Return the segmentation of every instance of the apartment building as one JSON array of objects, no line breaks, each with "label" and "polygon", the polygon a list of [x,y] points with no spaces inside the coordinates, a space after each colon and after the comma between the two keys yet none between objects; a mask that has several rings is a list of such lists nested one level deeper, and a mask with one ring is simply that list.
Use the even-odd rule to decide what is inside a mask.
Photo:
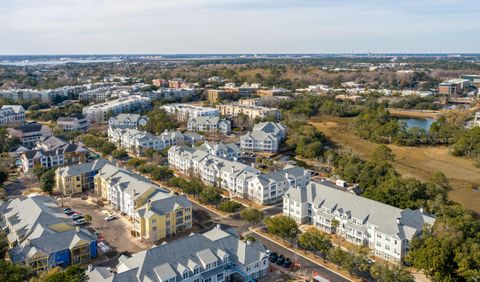
[{"label": "apartment building", "polygon": [[94,103],[103,102],[113,98],[125,97],[132,94],[132,87],[128,86],[107,86],[105,87],[101,87],[94,89],[85,91],[79,94],[79,100],[83,102],[92,102]]},{"label": "apartment building", "polygon": [[28,172],[36,166],[39,165],[47,169],[53,168],[65,165],[83,163],[87,160],[88,151],[80,144],[69,143],[61,139],[54,136],[49,137],[44,137],[38,141],[36,145],[33,149],[22,152],[20,155],[21,166],[24,172]]},{"label": "apartment building", "polygon": [[3,105],[0,110],[0,127],[6,126],[10,126],[10,127],[22,125],[25,123],[25,112],[24,108],[20,105]]},{"label": "apartment building", "polygon": [[226,116],[234,117],[242,114],[247,116],[251,119],[260,118],[271,117],[279,118],[281,115],[279,110],[275,108],[270,108],[259,106],[253,106],[236,103],[232,104],[227,104],[217,105],[217,108],[221,115]]},{"label": "apartment building", "polygon": [[108,122],[110,128],[131,128],[138,129],[139,126],[144,126],[146,125],[148,121],[148,117],[140,115],[141,114],[134,114],[122,113],[110,118]]},{"label": "apartment building", "polygon": [[412,238],[420,234],[424,225],[434,225],[435,218],[424,213],[422,209],[413,210],[409,209],[404,210],[365,198],[337,188],[332,184],[325,182],[320,183],[310,182],[305,189],[290,188],[283,197],[283,214],[291,217],[299,223],[306,223],[311,224],[323,231],[329,233],[335,233],[343,237],[348,241],[354,244],[368,246],[374,251],[375,255],[393,262],[400,262],[405,256]]},{"label": "apartment building", "polygon": [[21,142],[22,146],[27,147],[25,148],[30,148],[34,147],[37,142],[43,138],[52,136],[52,133],[49,127],[35,122],[31,122],[14,128],[8,128],[9,134],[13,137],[19,138]]},{"label": "apartment building", "polygon": [[156,241],[173,235],[177,232],[190,229],[192,226],[192,204],[186,196],[174,196],[160,191],[148,199],[144,206],[137,208],[134,214],[133,221],[132,235],[141,241],[148,242],[156,242]]},{"label": "apartment building", "polygon": [[234,228],[223,229],[218,226],[203,234],[193,233],[187,237],[178,240],[163,243],[129,257],[121,256],[115,274],[104,267],[89,267],[86,273],[90,282],[111,281],[123,281],[140,282],[144,281],[161,282],[176,282],[180,281],[197,282],[203,281],[208,282],[241,281],[239,280],[250,281],[266,276],[269,265],[268,255],[264,246],[259,242],[242,241]]},{"label": "apartment building", "polygon": [[257,124],[253,127],[252,131],[247,133],[240,138],[240,145],[241,149],[245,150],[260,151],[273,152],[277,152],[280,144],[286,137],[286,130],[284,126],[280,123],[268,122],[264,122]]},{"label": "apartment building", "polygon": [[287,166],[284,170],[263,174],[255,168],[236,161],[228,160],[214,155],[210,155],[208,151],[200,148],[195,148],[184,146],[172,146],[168,152],[168,162],[171,167],[185,174],[192,176],[198,176],[205,184],[215,186],[227,190],[232,196],[237,195],[244,198],[253,200],[261,204],[270,204],[280,200],[285,191],[293,185],[300,187],[304,186],[311,175],[302,168],[293,169]]},{"label": "apartment building", "polygon": [[220,157],[229,160],[237,161],[241,156],[242,154],[240,149],[237,145],[233,144],[226,143],[220,142],[219,143],[211,142],[206,141],[206,142],[199,146],[198,149],[203,150],[210,154],[210,155]]},{"label": "apartment building", "polygon": [[196,106],[191,104],[168,104],[161,107],[168,113],[176,116],[179,121],[186,121],[190,118],[194,118],[202,116],[219,116],[219,112],[216,108]]},{"label": "apartment building", "polygon": [[63,212],[63,208],[58,206],[55,200],[49,197],[37,195],[23,199],[17,198],[8,200],[0,205],[1,222],[3,227],[7,234],[7,240],[10,247],[9,256],[13,263],[18,263],[27,265],[33,272],[46,271],[55,267],[66,267],[73,264],[79,264],[86,263],[97,256],[97,251],[96,236],[85,229],[71,225],[71,221]]},{"label": "apartment building", "polygon": [[88,130],[89,126],[89,122],[84,115],[80,114],[76,114],[78,115],[74,115],[67,117],[59,117],[57,120],[57,126],[61,129],[66,132],[70,132],[75,131],[85,132]]},{"label": "apartment building", "polygon": [[116,115],[122,113],[126,113],[138,110],[145,109],[149,108],[151,104],[151,100],[146,97],[142,97],[139,95],[133,95],[124,97],[113,100],[108,101],[104,103],[88,106],[83,108],[83,113],[87,118],[91,122],[101,123],[106,122],[110,114]]},{"label": "apartment building", "polygon": [[201,116],[199,117],[193,117],[189,119],[187,123],[187,127],[189,131],[213,132],[220,132],[224,134],[229,134],[231,130],[231,122],[226,119],[222,119],[217,116]]},{"label": "apartment building", "polygon": [[138,130],[133,128],[115,128],[109,127],[108,132],[109,140],[114,143],[125,149],[133,152],[138,155],[141,155],[145,150],[150,149],[160,151],[173,145],[179,145],[185,143],[185,135],[178,131],[166,131],[159,135],[154,135],[147,132]]},{"label": "apartment building", "polygon": [[73,165],[62,167],[57,168],[55,172],[56,176],[56,185],[55,190],[60,192],[64,195],[73,195],[95,190],[94,189],[94,178],[100,170],[108,163],[109,163],[107,159],[101,158],[92,162]]},{"label": "apartment building", "polygon": [[131,235],[143,241],[152,242],[156,241],[181,231],[191,228],[192,224],[191,204],[187,198],[183,196],[169,194],[168,192],[145,178],[128,170],[120,168],[110,164],[105,164],[96,175],[94,179],[95,193],[110,204],[115,209],[128,216],[133,223],[133,227],[131,231]]},{"label": "apartment building", "polygon": [[142,93],[141,95],[149,98],[152,100],[179,99],[187,97],[192,97],[196,95],[197,91],[195,88],[161,88],[155,91],[150,91]]},{"label": "apartment building", "polygon": [[85,91],[108,85],[104,83],[93,83],[89,84],[77,85],[70,86],[66,86],[58,88],[45,90],[25,89],[16,89],[0,90],[0,98],[6,98],[11,99],[16,102],[23,101],[40,101],[45,103],[49,103],[57,96],[75,100],[78,99],[79,94]]},{"label": "apartment building", "polygon": [[274,88],[270,89],[260,89],[256,91],[257,95],[261,97],[268,96],[283,96],[291,94],[291,91],[283,88]]}]

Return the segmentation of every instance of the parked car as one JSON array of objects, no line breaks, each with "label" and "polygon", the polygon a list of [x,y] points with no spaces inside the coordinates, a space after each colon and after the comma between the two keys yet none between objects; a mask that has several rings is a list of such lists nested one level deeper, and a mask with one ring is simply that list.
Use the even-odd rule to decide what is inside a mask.
[{"label": "parked car", "polygon": [[75,220],[83,219],[83,216],[79,214],[75,214],[71,217],[74,221]]},{"label": "parked car", "polygon": [[73,224],[74,226],[78,226],[86,224],[86,222],[82,217],[81,219],[75,220]]},{"label": "parked car", "polygon": [[280,255],[276,261],[275,263],[278,265],[283,265],[284,261],[285,261],[285,257],[282,255]]},{"label": "parked car", "polygon": [[117,217],[113,214],[109,215],[103,219],[106,221],[110,221],[116,218]]},{"label": "parked car", "polygon": [[276,261],[278,258],[278,254],[275,252],[274,252],[270,254],[269,259],[270,262],[276,262]]},{"label": "parked car", "polygon": [[288,268],[290,268],[292,264],[292,262],[290,258],[286,258],[283,263],[283,267]]},{"label": "parked car", "polygon": [[63,212],[66,214],[70,214],[74,212],[73,211],[71,208],[64,208]]}]

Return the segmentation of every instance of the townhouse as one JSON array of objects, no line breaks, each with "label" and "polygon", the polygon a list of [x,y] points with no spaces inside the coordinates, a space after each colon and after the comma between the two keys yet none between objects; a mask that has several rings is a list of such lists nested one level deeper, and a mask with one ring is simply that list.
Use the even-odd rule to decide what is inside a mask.
[{"label": "townhouse", "polygon": [[209,154],[208,150],[183,146],[172,146],[168,152],[168,162],[171,167],[185,174],[192,176],[198,176],[205,184],[215,186],[227,190],[232,196],[236,195],[248,199],[250,199],[260,204],[270,204],[279,201],[287,189],[291,187],[304,187],[310,178],[310,174],[302,168],[297,168],[287,167],[283,170],[271,173],[263,174],[255,168],[236,161],[229,160]]},{"label": "townhouse", "polygon": [[3,126],[11,126],[9,127],[23,125],[25,122],[25,112],[24,108],[20,105],[3,105],[0,110],[0,127]]},{"label": "townhouse", "polygon": [[122,113],[114,117],[111,117],[108,122],[109,126],[109,127],[116,128],[118,127],[123,128],[133,128],[138,129],[139,126],[144,126],[148,123],[148,118],[139,114],[134,114]]},{"label": "townhouse", "polygon": [[49,169],[64,165],[81,163],[87,160],[88,151],[80,144],[69,143],[61,139],[54,136],[42,138],[33,149],[22,152],[20,155],[21,166],[24,172],[27,172],[32,169],[37,165],[39,165],[47,169]]},{"label": "townhouse", "polygon": [[86,273],[90,282],[111,281],[122,281],[141,282],[145,281],[160,282],[176,282],[180,281],[197,282],[203,281],[208,282],[239,281],[239,280],[250,281],[266,276],[269,265],[268,257],[265,247],[259,242],[242,241],[234,228],[226,229],[218,226],[203,234],[193,233],[187,237],[170,242],[165,242],[160,245],[135,254],[131,257],[121,256],[115,272],[110,272],[106,267],[89,267]]},{"label": "townhouse", "polygon": [[110,205],[123,214],[127,215],[133,223],[131,231],[131,235],[143,241],[153,242],[187,229],[192,228],[192,206],[188,199],[184,196],[172,195],[165,190],[143,177],[128,170],[117,167],[111,164],[105,164],[98,172],[94,178],[94,187],[96,195],[107,201]]},{"label": "townhouse", "polygon": [[419,235],[425,225],[433,225],[435,221],[434,217],[423,212],[423,209],[412,210],[408,208],[404,210],[375,201],[342,190],[327,182],[310,182],[305,189],[290,188],[283,197],[283,214],[291,217],[301,224],[308,223],[328,233],[335,233],[354,244],[367,246],[372,249],[375,255],[393,262],[400,262],[405,256],[412,238]]},{"label": "townhouse", "polygon": [[62,167],[56,169],[55,174],[56,185],[55,190],[62,193],[62,195],[73,195],[82,193],[94,190],[94,178],[102,167],[108,163],[109,163],[107,159],[101,158],[92,162]]},{"label": "townhouse", "polygon": [[196,106],[191,104],[169,104],[161,107],[168,113],[176,116],[179,121],[186,121],[190,118],[193,118],[203,116],[219,116],[219,112],[216,108]]},{"label": "townhouse", "polygon": [[152,150],[160,151],[173,145],[183,144],[185,141],[185,135],[178,131],[169,131],[165,130],[161,135],[154,135],[147,132],[131,128],[121,129],[123,128],[115,128],[109,127],[108,132],[109,140],[114,143],[125,149],[133,152],[138,155],[140,155],[148,149],[154,149]]},{"label": "townhouse", "polygon": [[247,133],[240,138],[240,147],[245,150],[260,151],[274,152],[278,151],[279,146],[282,141],[286,138],[286,130],[284,126],[280,123],[268,122],[264,122],[257,124],[253,127],[252,131]]},{"label": "townhouse", "polygon": [[218,143],[205,141],[203,144],[198,147],[198,149],[203,150],[207,152],[211,155],[223,158],[229,160],[237,161],[241,156],[242,154],[240,149],[237,145],[233,144],[226,143],[220,142]]},{"label": "townhouse", "polygon": [[245,105],[237,103],[232,104],[227,104],[217,105],[217,108],[221,115],[226,116],[235,117],[241,114],[248,116],[250,119],[261,118],[271,117],[280,118],[281,114],[279,110],[275,108],[269,108],[261,106],[251,105]]},{"label": "townhouse", "polygon": [[35,122],[31,122],[14,128],[8,128],[9,134],[13,137],[19,138],[22,145],[27,148],[33,148],[38,141],[43,138],[52,136],[52,133],[49,127]]},{"label": "townhouse", "polygon": [[124,97],[102,103],[89,106],[83,108],[83,113],[91,123],[92,122],[102,123],[107,121],[110,115],[114,115],[122,113],[126,113],[130,112],[149,108],[151,104],[151,100],[146,97],[142,97],[139,95],[132,95],[130,96]]},{"label": "townhouse", "polygon": [[88,130],[89,126],[89,122],[83,114],[76,114],[78,115],[74,115],[67,117],[59,117],[57,120],[57,127],[61,129],[66,132],[70,132],[75,131],[85,132]]},{"label": "townhouse", "polygon": [[37,195],[23,199],[17,198],[9,200],[0,205],[1,221],[3,228],[7,234],[7,240],[10,247],[9,256],[13,263],[19,263],[27,265],[33,272],[46,271],[55,267],[64,267],[74,264],[80,264],[88,262],[97,256],[96,236],[85,229],[72,226],[72,222],[63,212],[63,208],[59,207],[55,201],[51,197]]},{"label": "townhouse", "polygon": [[213,132],[220,132],[224,134],[229,134],[231,130],[231,122],[226,119],[222,119],[217,116],[201,116],[199,117],[193,117],[189,119],[187,123],[187,127],[189,131]]}]

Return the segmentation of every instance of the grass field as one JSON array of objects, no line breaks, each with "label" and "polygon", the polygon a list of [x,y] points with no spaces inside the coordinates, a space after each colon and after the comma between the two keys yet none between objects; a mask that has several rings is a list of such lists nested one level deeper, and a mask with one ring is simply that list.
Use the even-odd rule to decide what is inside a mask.
[{"label": "grass field", "polygon": [[[433,172],[440,171],[444,173],[448,178],[453,189],[449,194],[450,199],[461,204],[465,207],[480,214],[480,193],[473,190],[471,185],[480,186],[480,169],[475,166],[473,161],[463,158],[455,157],[450,154],[448,147],[408,147],[392,145],[388,145],[392,150],[396,157],[395,167],[404,176],[425,180],[429,178]],[[370,154],[378,144],[362,139],[354,134],[354,129],[351,125],[352,118],[329,118],[312,119],[311,124],[324,133],[334,145],[368,158]]]}]

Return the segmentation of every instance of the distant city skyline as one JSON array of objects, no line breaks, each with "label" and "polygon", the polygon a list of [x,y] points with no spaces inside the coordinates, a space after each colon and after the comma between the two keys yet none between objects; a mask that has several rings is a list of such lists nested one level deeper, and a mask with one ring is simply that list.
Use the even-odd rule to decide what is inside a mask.
[{"label": "distant city skyline", "polygon": [[225,0],[221,1],[207,0],[165,0],[161,1],[145,0],[128,1],[124,0],[5,0],[0,2],[0,55],[55,54],[236,54],[295,53],[480,53],[480,19],[480,1],[468,0],[405,0],[401,1],[369,0],[362,1],[350,0],[339,1],[333,0]]}]

